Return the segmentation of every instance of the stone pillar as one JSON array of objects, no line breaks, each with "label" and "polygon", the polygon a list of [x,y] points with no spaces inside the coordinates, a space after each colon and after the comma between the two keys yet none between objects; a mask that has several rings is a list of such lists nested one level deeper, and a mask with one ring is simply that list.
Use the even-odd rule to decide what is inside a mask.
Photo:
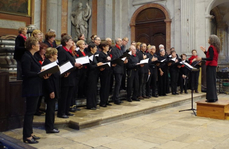
[{"label": "stone pillar", "polygon": [[121,7],[122,3],[121,0],[115,0],[113,5],[114,5],[113,10],[113,26],[112,39],[117,39],[115,38],[121,37],[121,25],[122,21],[121,23],[122,18],[121,11]]},{"label": "stone pillar", "polygon": [[34,3],[34,20],[33,18],[34,22],[33,24],[36,25],[37,28],[40,29],[40,25],[41,19],[40,21],[41,17],[40,18],[41,10],[41,0],[35,0]]},{"label": "stone pillar", "polygon": [[[171,45],[177,50],[181,49],[181,25],[180,21],[181,23],[181,5],[180,1],[175,0],[174,3],[174,11],[175,9],[174,13],[175,13],[173,20],[174,24],[174,28],[173,37],[174,45]],[[167,51],[170,49],[166,49]],[[170,46],[169,48],[171,48]]]},{"label": "stone pillar", "polygon": [[62,6],[61,8],[62,1],[60,0],[47,0],[47,7],[46,24],[46,32],[49,29],[54,29],[56,32],[56,39],[60,40],[61,32],[61,14]]},{"label": "stone pillar", "polygon": [[67,33],[68,25],[68,0],[62,0],[62,4],[61,19],[61,35],[63,33]]},{"label": "stone pillar", "polygon": [[195,48],[195,17],[194,19],[195,13],[195,1],[185,0],[181,0],[181,39],[181,49],[176,49],[181,51],[178,52],[181,53],[188,53],[193,49]]},{"label": "stone pillar", "polygon": [[47,1],[45,0],[41,0],[41,4],[40,19],[40,30],[45,34],[47,30],[46,29],[46,24],[47,10]]},{"label": "stone pillar", "polygon": [[70,36],[71,34],[71,20],[72,6],[72,0],[68,0],[68,9],[67,22],[68,22],[67,27],[67,32]]}]

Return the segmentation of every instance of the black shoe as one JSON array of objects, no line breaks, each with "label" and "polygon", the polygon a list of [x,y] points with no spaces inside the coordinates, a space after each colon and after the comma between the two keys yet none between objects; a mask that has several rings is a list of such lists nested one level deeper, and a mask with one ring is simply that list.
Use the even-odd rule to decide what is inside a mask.
[{"label": "black shoe", "polygon": [[40,116],[45,113],[41,111],[38,111],[33,115]]},{"label": "black shoe", "polygon": [[57,115],[57,117],[62,118],[70,118],[66,115]]},{"label": "black shoe", "polygon": [[94,110],[98,109],[94,107],[92,108],[86,108],[90,110]]},{"label": "black shoe", "polygon": [[99,106],[101,107],[107,107],[107,105],[105,104],[101,105]]},{"label": "black shoe", "polygon": [[158,96],[159,95],[154,95],[152,96],[157,98]]},{"label": "black shoe", "polygon": [[112,106],[113,105],[109,103],[105,104],[108,106]]},{"label": "black shoe", "polygon": [[74,114],[68,113],[65,115],[70,116],[74,116]]},{"label": "black shoe", "polygon": [[32,138],[33,139],[23,139],[24,144],[25,143],[34,144],[39,143],[39,142]]},{"label": "black shoe", "polygon": [[81,109],[77,108],[76,107],[76,111],[81,111]]},{"label": "black shoe", "polygon": [[31,137],[35,140],[39,140],[41,138],[34,135]]},{"label": "black shoe", "polygon": [[114,104],[120,105],[122,103],[119,101],[115,101]]},{"label": "black shoe", "polygon": [[185,94],[188,94],[188,92],[185,92]]},{"label": "black shoe", "polygon": [[180,92],[180,94],[183,94],[183,92]]},{"label": "black shoe", "polygon": [[140,99],[131,99],[134,101],[140,101]]},{"label": "black shoe", "polygon": [[55,129],[51,129],[53,130],[46,130],[46,133],[59,133],[59,130]]},{"label": "black shoe", "polygon": [[132,100],[131,99],[127,99],[128,102],[132,102]]},{"label": "black shoe", "polygon": [[76,107],[74,106],[70,108],[69,111],[72,112],[76,112]]}]

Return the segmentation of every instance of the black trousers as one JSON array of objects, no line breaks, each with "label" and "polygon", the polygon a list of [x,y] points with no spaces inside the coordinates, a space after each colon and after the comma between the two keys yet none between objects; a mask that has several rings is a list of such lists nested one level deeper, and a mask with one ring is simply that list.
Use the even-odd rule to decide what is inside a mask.
[{"label": "black trousers", "polygon": [[115,79],[115,85],[113,95],[113,102],[120,102],[119,95],[120,88],[122,79],[122,74],[118,73],[114,73]]},{"label": "black trousers", "polygon": [[73,98],[74,88],[74,86],[64,86],[62,87],[61,88],[61,96],[58,100],[58,115],[62,115],[70,113],[69,112],[69,110],[72,98]]},{"label": "black trousers", "polygon": [[183,93],[183,90],[186,94],[187,90],[187,85],[188,79],[186,78],[181,78],[180,85],[180,92]]},{"label": "black trousers", "polygon": [[97,107],[97,97],[96,99],[97,93],[97,86],[98,78],[97,74],[92,74],[92,73],[88,75],[87,84],[87,92],[86,97],[87,101],[86,106],[88,109],[95,108]]},{"label": "black trousers", "polygon": [[158,73],[158,95],[161,96],[165,96],[166,95],[168,83],[167,84],[168,77],[168,73],[167,72],[163,72],[165,73],[161,76],[159,72]]},{"label": "black trousers", "polygon": [[150,82],[150,84],[152,91],[152,96],[156,96],[157,94],[157,69],[156,68],[151,70],[151,75],[150,80],[151,78]]},{"label": "black trousers", "polygon": [[81,98],[85,96],[86,96],[86,80],[87,70],[85,68],[81,68],[83,69],[77,71],[80,71],[76,73],[78,73],[76,77],[76,83],[74,96],[75,98],[79,97]]},{"label": "black trousers", "polygon": [[40,96],[37,104],[37,108],[36,112],[39,112],[40,110],[40,108],[43,96]]},{"label": "black trousers", "polygon": [[190,73],[191,77],[190,76],[191,80],[190,79],[191,82],[191,88],[192,90],[196,90],[197,92],[198,86],[199,72],[200,71],[194,71]]},{"label": "black trousers", "polygon": [[48,130],[52,130],[54,129],[55,113],[55,105],[56,99],[54,98],[55,99],[50,99],[49,95],[48,97],[45,97],[45,99],[47,106],[45,118],[45,129]]},{"label": "black trousers", "polygon": [[147,73],[139,73],[139,96],[146,96],[146,83],[148,75]]},{"label": "black trousers", "polygon": [[151,86],[151,81],[152,75],[150,73],[150,76],[147,76],[146,87],[146,96],[150,97],[152,95],[150,91],[151,91],[150,86],[151,88],[150,84]]},{"label": "black trousers", "polygon": [[216,84],[216,66],[207,66],[206,71],[206,80],[207,90],[206,97],[207,101],[211,102],[215,102],[218,101],[217,93]]},{"label": "black trousers", "polygon": [[35,113],[37,108],[37,104],[39,99],[39,96],[35,97],[26,97],[26,109],[24,117],[23,133],[23,139],[25,139],[31,137],[31,136],[33,133],[32,125],[33,123],[33,117]]},{"label": "black trousers", "polygon": [[171,90],[173,94],[176,93],[177,93],[177,87],[179,72],[177,71],[170,70],[171,82]]},{"label": "black trousers", "polygon": [[130,100],[131,98],[132,90],[133,92],[132,99],[135,100],[136,100],[138,96],[139,86],[138,82],[139,82],[138,70],[134,70],[134,69],[132,70],[128,70],[127,75],[128,73],[127,82],[127,100]]},{"label": "black trousers", "polygon": [[104,70],[104,71],[100,73],[100,81],[101,85],[100,92],[100,105],[106,105],[108,102],[110,87],[111,71],[107,70]]}]

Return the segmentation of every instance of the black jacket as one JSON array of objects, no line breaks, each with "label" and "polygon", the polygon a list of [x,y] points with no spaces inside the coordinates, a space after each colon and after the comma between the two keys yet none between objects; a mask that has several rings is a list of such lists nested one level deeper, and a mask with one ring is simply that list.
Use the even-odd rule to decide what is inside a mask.
[{"label": "black jacket", "polygon": [[42,86],[43,78],[40,78],[38,75],[41,69],[41,65],[34,57],[29,51],[26,51],[22,57],[21,60],[22,71],[23,81],[22,96],[24,97],[37,96],[41,96],[42,94]]},{"label": "black jacket", "polygon": [[140,57],[131,55],[128,60],[127,66],[127,70],[137,69],[138,70],[139,69],[139,65],[135,65],[140,62],[139,58]]},{"label": "black jacket", "polygon": [[[143,67],[140,67],[139,72],[140,73],[148,73],[149,66],[148,63],[145,63]],[[146,52],[144,53],[141,51],[139,51],[137,55],[139,57],[140,61],[143,60],[143,55],[144,55],[148,56],[146,57],[149,58],[148,54]]]},{"label": "black jacket", "polygon": [[15,48],[14,55],[14,59],[18,61],[21,61],[21,59],[23,55],[26,50],[25,45],[25,41],[23,37],[19,35],[18,35],[15,40]]},{"label": "black jacket", "polygon": [[[120,49],[119,49],[115,46],[114,46],[111,51],[112,59],[113,60],[115,60],[119,58],[123,55],[123,51]],[[114,73],[116,73],[123,74],[124,72],[124,65],[122,64],[118,64],[114,67],[113,68]]]},{"label": "black jacket", "polygon": [[152,62],[151,60],[153,57],[158,58],[158,55],[156,53],[152,55],[152,54],[149,53],[148,55],[149,57],[149,69],[151,70],[157,68],[156,63],[157,62]]},{"label": "black jacket", "polygon": [[47,47],[51,47],[56,48],[57,46],[55,39],[53,43],[52,42],[52,47],[51,44],[46,40],[43,42],[49,46]]},{"label": "black jacket", "polygon": [[[50,78],[44,80],[43,89],[44,87],[44,95],[47,97],[49,97],[50,93],[54,92],[55,94],[55,98],[59,98],[59,84],[60,76],[60,72],[58,72],[53,74],[49,77]],[[48,59],[45,59],[43,65],[47,65],[48,64],[52,62]]]},{"label": "black jacket", "polygon": [[[100,62],[104,63],[109,62],[107,59],[108,56],[110,56],[109,53],[105,54],[104,52],[101,52],[99,53],[98,62]],[[107,71],[111,71],[111,67],[109,67],[105,68],[106,69],[102,72]]]},{"label": "black jacket", "polygon": [[[71,62],[74,67],[75,65],[75,58],[71,53],[66,51],[63,47],[64,46],[62,46],[58,48],[58,62],[60,66],[68,62],[69,61]],[[61,80],[61,84],[62,88],[64,86],[75,86],[75,81],[76,83],[75,78],[76,74],[75,72],[77,71],[72,71],[68,77],[62,77]]]}]

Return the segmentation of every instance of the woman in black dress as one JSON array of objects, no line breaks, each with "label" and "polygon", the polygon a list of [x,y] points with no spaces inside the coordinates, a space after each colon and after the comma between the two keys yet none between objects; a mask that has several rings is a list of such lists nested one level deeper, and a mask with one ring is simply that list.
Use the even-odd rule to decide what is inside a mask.
[{"label": "woman in black dress", "polygon": [[[73,70],[68,76],[68,74],[62,77],[61,78],[61,96],[58,101],[58,112],[57,117],[62,118],[68,118],[68,116],[72,116],[74,115],[69,112],[70,107],[74,92],[75,82],[75,75],[76,75]],[[70,61],[73,66],[78,67],[81,65],[77,63],[76,64],[74,56],[72,55],[72,51],[69,49],[71,48],[73,44],[72,37],[68,35],[66,35],[62,37],[61,42],[62,46],[58,47],[58,61],[60,66]]]},{"label": "woman in black dress", "polygon": [[[37,101],[38,103],[39,97],[43,94],[42,91],[42,83],[43,79],[39,77],[38,73],[41,71],[41,66],[39,62],[34,58],[34,53],[38,51],[40,47],[39,43],[37,39],[33,37],[31,37],[26,40],[26,49],[29,51],[26,51],[22,57],[21,61],[23,82],[22,87],[22,96],[27,98],[26,99],[26,110],[24,118],[23,133],[23,140],[24,142],[33,143],[38,143],[37,139],[40,137],[36,137],[33,133],[32,125],[33,121],[33,115],[35,114],[37,106]],[[44,79],[48,79],[48,77],[52,74],[44,75]]]},{"label": "woman in black dress", "polygon": [[98,63],[96,58],[94,54],[96,53],[97,49],[96,45],[94,43],[90,43],[88,47],[90,51],[88,54],[89,58],[91,55],[93,58],[92,62],[90,59],[90,63],[86,66],[88,66],[87,77],[87,91],[86,95],[87,103],[86,105],[87,109],[96,110],[97,108],[97,98],[96,100],[97,92],[97,84],[99,71],[98,66],[100,66],[104,63],[100,62]]},{"label": "woman in black dress", "polygon": [[[59,130],[55,128],[54,129],[55,113],[55,105],[56,101],[59,97],[59,81],[60,73],[58,72],[53,74],[50,77],[44,81],[44,91],[45,101],[47,105],[46,113],[45,118],[45,125],[46,133],[59,133]],[[57,56],[58,52],[57,49],[53,48],[48,48],[46,52],[46,58],[43,64],[44,65],[54,62],[57,60]]]},{"label": "woman in black dress", "polygon": [[[111,67],[104,67],[106,68],[101,68],[100,71],[100,81],[101,85],[100,92],[100,106],[102,107],[106,107],[108,105],[112,105],[108,103],[109,92],[110,88],[110,82],[111,76],[112,70],[111,72]],[[108,52],[109,50],[109,46],[107,42],[102,42],[100,45],[100,46],[102,50],[103,51],[99,53],[98,62],[104,62],[102,63],[110,62],[111,60],[111,58]]]},{"label": "woman in black dress", "polygon": [[206,67],[207,65],[206,72],[207,87],[206,100],[207,98],[206,102],[214,102],[218,101],[216,86],[216,68],[218,64],[218,56],[220,52],[220,39],[215,35],[210,35],[208,42],[210,45],[207,52],[204,47],[201,47],[201,50],[206,54],[206,58],[203,58],[199,57],[198,60],[205,60],[206,62]]},{"label": "woman in black dress", "polygon": [[167,56],[165,53],[165,50],[163,49],[160,50],[160,56],[159,54],[158,59],[161,63],[159,67],[158,68],[158,95],[161,96],[166,96],[167,87],[168,83],[167,85],[168,75],[168,68],[167,61],[168,63]]},{"label": "woman in black dress", "polygon": [[25,27],[20,28],[18,30],[19,34],[16,38],[15,41],[15,45],[14,58],[17,62],[17,80],[22,80],[22,72],[21,63],[21,59],[23,55],[26,50],[25,46],[25,42],[27,38],[26,36],[27,32],[27,28]]}]

